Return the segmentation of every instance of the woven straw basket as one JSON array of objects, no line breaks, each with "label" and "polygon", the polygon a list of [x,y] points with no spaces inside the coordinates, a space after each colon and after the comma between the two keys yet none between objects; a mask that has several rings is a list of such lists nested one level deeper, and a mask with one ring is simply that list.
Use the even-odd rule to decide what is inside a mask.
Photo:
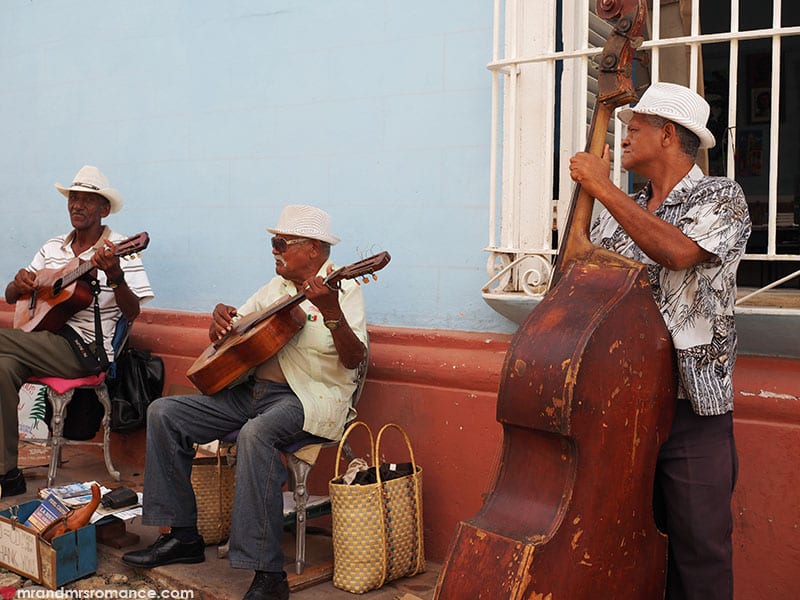
[{"label": "woven straw basket", "polygon": [[197,509],[197,529],[207,545],[217,544],[227,539],[230,532],[234,493],[235,479],[235,467],[222,460],[219,450],[216,457],[198,458],[194,460],[191,476],[191,480],[196,499]]},{"label": "woven straw basket", "polygon": [[347,437],[355,427],[363,427],[369,432],[370,446],[374,446],[372,432],[364,422],[355,422],[346,431],[340,443],[337,454],[335,478],[328,483],[331,502],[334,560],[333,586],[354,593],[362,593],[379,588],[385,583],[401,577],[417,575],[425,570],[424,547],[422,525],[422,468],[416,464],[408,435],[396,424],[387,424],[380,430],[372,452],[374,468],[376,457],[380,456],[381,437],[388,428],[395,428],[403,435],[411,458],[412,475],[381,482],[380,470],[376,468],[377,484],[352,485],[344,484],[339,475],[341,451]]}]

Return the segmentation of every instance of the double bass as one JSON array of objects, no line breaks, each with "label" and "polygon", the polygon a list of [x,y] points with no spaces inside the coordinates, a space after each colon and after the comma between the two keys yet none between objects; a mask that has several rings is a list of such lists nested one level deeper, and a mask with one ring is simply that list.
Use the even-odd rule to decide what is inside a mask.
[{"label": "double bass", "polygon": [[[654,474],[658,452],[669,433],[675,406],[674,351],[669,333],[655,303],[644,265],[590,244],[589,233],[593,198],[576,186],[564,238],[554,269],[553,286],[513,337],[503,365],[496,415],[503,429],[503,448],[494,483],[477,515],[457,525],[434,595],[438,600],[489,599],[593,600],[597,598],[650,600],[664,597],[668,541],[655,525],[652,506]],[[597,14],[615,26],[600,59],[599,94],[586,151],[602,156],[608,123],[615,108],[637,100],[630,76],[633,56],[646,16],[645,0],[597,0]]]}]

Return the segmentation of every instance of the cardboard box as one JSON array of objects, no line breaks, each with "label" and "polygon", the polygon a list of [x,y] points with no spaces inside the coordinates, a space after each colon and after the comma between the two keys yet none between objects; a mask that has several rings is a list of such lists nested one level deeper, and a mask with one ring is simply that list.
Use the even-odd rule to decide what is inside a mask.
[{"label": "cardboard box", "polygon": [[95,572],[97,568],[96,537],[94,525],[88,525],[57,537],[50,543],[40,539],[36,531],[26,526],[22,525],[39,505],[40,500],[34,500],[0,511],[0,566],[15,572],[48,588],[54,590],[70,582]]}]

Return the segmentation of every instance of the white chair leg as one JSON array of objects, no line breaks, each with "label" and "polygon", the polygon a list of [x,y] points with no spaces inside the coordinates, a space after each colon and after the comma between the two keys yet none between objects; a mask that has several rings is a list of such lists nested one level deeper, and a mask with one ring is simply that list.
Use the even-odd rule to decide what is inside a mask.
[{"label": "white chair leg", "polygon": [[310,472],[313,466],[299,459],[291,453],[287,458],[287,460],[294,484],[294,494],[296,517],[296,561],[295,559],[296,572],[298,575],[302,574],[305,564],[306,538],[306,509],[308,500],[307,479]]},{"label": "white chair leg", "polygon": [[50,438],[51,448],[51,453],[47,481],[47,487],[52,487],[54,483],[58,466],[61,458],[61,450],[64,440],[63,436],[64,422],[66,409],[73,396],[74,391],[70,390],[63,394],[59,394],[48,387],[47,392],[49,400],[52,406],[53,414],[51,420],[51,434]]},{"label": "white chair leg", "polygon": [[103,448],[105,464],[108,472],[116,481],[120,481],[120,472],[114,468],[111,457],[110,446],[110,422],[111,404],[108,392],[107,387],[104,383],[95,388],[96,395],[104,410],[104,415],[102,420],[102,424],[104,431]]}]

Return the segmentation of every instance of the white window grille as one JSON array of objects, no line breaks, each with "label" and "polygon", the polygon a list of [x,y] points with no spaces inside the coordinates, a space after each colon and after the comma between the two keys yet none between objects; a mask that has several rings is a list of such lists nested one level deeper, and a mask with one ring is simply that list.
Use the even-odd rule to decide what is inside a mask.
[{"label": "white window grille", "polygon": [[[800,143],[800,111],[794,110],[800,103],[800,3],[784,0],[704,0],[690,0],[663,0],[649,5],[650,35],[641,48],[649,53],[649,81],[676,81],[697,90],[710,101],[717,131],[717,147],[699,162],[706,171],[736,179],[745,189],[755,230],[740,270],[738,313],[800,314]],[[486,301],[499,312],[518,322],[546,292],[556,248],[553,224],[563,225],[573,187],[566,168],[570,156],[584,147],[596,90],[594,59],[600,52],[611,27],[594,14],[595,0],[495,0],[494,49],[489,69],[492,75],[492,106],[490,216],[487,270],[490,278],[481,290]],[[617,154],[624,131],[619,120],[612,120],[608,139]],[[628,176],[615,161],[611,177],[620,187],[629,188]]]}]

